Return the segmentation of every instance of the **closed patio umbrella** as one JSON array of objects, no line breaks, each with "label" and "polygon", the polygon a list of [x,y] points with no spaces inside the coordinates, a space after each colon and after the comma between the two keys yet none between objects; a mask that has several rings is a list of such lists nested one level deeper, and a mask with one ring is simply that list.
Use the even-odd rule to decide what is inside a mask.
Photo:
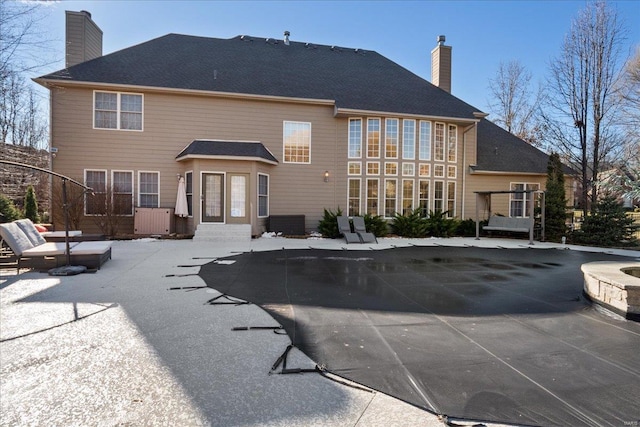
[{"label": "closed patio umbrella", "polygon": [[186,193],[186,188],[185,181],[184,177],[180,177],[178,183],[177,197],[175,209],[174,214],[179,217],[184,218],[188,217],[189,214],[188,209],[188,205]]}]

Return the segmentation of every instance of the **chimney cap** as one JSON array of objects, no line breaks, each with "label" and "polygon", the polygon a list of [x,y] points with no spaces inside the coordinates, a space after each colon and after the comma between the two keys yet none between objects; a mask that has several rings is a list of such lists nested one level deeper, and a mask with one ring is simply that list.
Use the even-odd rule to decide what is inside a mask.
[{"label": "chimney cap", "polygon": [[446,39],[445,35],[440,35],[437,37],[437,41],[439,45],[444,45]]},{"label": "chimney cap", "polygon": [[290,44],[289,39],[290,35],[290,31],[286,30],[284,32],[284,43],[285,45],[289,45]]},{"label": "chimney cap", "polygon": [[82,13],[86,15],[86,16],[90,18],[92,17],[90,12],[85,10],[81,10],[80,13]]}]

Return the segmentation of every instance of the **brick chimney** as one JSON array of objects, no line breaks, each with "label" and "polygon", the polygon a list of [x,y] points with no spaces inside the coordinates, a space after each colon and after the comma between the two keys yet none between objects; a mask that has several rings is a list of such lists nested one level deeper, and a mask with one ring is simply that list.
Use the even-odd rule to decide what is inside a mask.
[{"label": "brick chimney", "polygon": [[70,67],[77,64],[102,56],[102,39],[103,35],[102,31],[91,18],[91,14],[86,11],[75,12],[73,11],[65,11],[66,17],[66,32],[65,36],[66,42],[66,49],[65,67]]},{"label": "brick chimney", "polygon": [[431,54],[432,66],[431,64],[432,76],[431,80],[433,84],[450,93],[451,93],[451,72],[452,50],[452,46],[445,46],[445,35],[440,35],[437,39],[437,46],[432,50]]}]

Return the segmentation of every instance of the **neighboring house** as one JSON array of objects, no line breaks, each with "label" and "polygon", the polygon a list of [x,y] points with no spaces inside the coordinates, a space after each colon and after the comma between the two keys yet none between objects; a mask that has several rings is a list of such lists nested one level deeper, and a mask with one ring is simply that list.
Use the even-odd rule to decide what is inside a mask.
[{"label": "neighboring house", "polygon": [[[276,215],[304,215],[306,231],[315,230],[325,208],[341,208],[349,215],[373,214],[388,217],[412,208],[448,212],[451,217],[472,218],[475,214],[475,191],[544,188],[548,156],[485,119],[486,115],[451,94],[451,49],[441,37],[432,52],[432,84],[374,51],[291,41],[287,32],[283,40],[245,36],[221,39],[171,34],[101,57],[101,33],[87,12],[67,12],[67,68],[35,79],[51,92],[51,146],[58,150],[52,166],[55,171],[82,180],[101,193],[112,186],[122,213],[130,216],[126,228],[133,232],[135,207],[170,208],[176,204],[177,176],[186,177],[189,206],[188,231],[202,233],[206,226],[241,224],[246,233],[257,235],[268,229],[269,218]],[[520,194],[493,201],[493,212],[522,217],[527,211]],[[86,216],[99,215],[104,209],[104,204],[86,203]],[[91,218],[86,218],[83,227],[92,228]]]}]

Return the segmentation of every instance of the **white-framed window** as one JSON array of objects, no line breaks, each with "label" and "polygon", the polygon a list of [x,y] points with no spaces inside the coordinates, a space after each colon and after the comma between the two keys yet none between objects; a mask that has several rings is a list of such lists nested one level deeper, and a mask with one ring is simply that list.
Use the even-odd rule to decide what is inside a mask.
[{"label": "white-framed window", "polygon": [[366,198],[366,213],[373,215],[378,215],[379,209],[379,179],[367,179]]},{"label": "white-framed window", "polygon": [[405,176],[415,176],[415,164],[413,163],[403,163],[402,166],[402,175]]},{"label": "white-framed window", "polygon": [[397,179],[385,179],[384,207],[384,216],[388,218],[392,217],[397,211]]},{"label": "white-framed window", "polygon": [[379,118],[367,118],[367,157],[372,158],[380,158],[380,143],[381,121]]},{"label": "white-framed window", "polygon": [[448,135],[447,160],[450,162],[457,162],[457,126],[453,125],[448,125]]},{"label": "white-framed window", "polygon": [[416,121],[412,119],[403,119],[403,149],[402,158],[409,160],[415,159],[415,141],[416,131],[415,129]]},{"label": "white-framed window", "polygon": [[193,172],[189,171],[185,173],[185,187],[187,200],[188,214],[189,217],[193,217]]},{"label": "white-framed window", "polygon": [[402,179],[402,213],[406,214],[413,210],[414,196],[414,179]]},{"label": "white-framed window", "polygon": [[311,123],[307,122],[283,121],[283,155],[284,163],[290,163],[307,164],[311,163]]},{"label": "white-framed window", "polygon": [[348,216],[360,216],[360,205],[361,183],[361,178],[348,178]]},{"label": "white-framed window", "polygon": [[138,206],[144,208],[155,208],[159,207],[159,185],[160,173],[155,171],[139,171],[138,176]]},{"label": "white-framed window", "polygon": [[362,171],[362,166],[361,162],[348,162],[348,175],[361,175]]},{"label": "white-framed window", "polygon": [[92,194],[85,193],[85,215],[102,215],[106,213],[107,205],[107,170],[84,170],[84,176],[85,186],[92,188]]},{"label": "white-framed window", "polygon": [[445,151],[445,127],[444,123],[440,123],[436,122],[435,124],[434,145],[434,160],[439,161],[444,161]]},{"label": "white-framed window", "polygon": [[431,122],[421,120],[419,123],[419,160],[431,160]]},{"label": "white-framed window", "polygon": [[111,174],[111,183],[113,212],[119,215],[129,216],[133,215],[134,198],[133,175],[133,171],[123,171],[113,170]]},{"label": "white-framed window", "polygon": [[385,157],[389,159],[398,159],[398,143],[399,123],[399,119],[391,118],[387,118],[385,121]]},{"label": "white-framed window", "polygon": [[349,119],[349,125],[348,148],[348,158],[362,158],[362,119],[358,118],[353,119]]},{"label": "white-framed window", "polygon": [[[528,217],[530,208],[529,193],[510,193],[510,217]],[[511,182],[510,187],[511,191],[516,191],[539,190],[539,183],[517,183]]]},{"label": "white-framed window", "polygon": [[386,162],[385,165],[385,174],[388,175],[393,176],[397,175],[398,171],[398,163],[396,162]]},{"label": "white-framed window", "polygon": [[260,173],[258,173],[258,217],[263,218],[269,216],[269,175]]},{"label": "white-framed window", "polygon": [[456,200],[456,182],[450,181],[447,184],[447,218],[454,218],[456,214],[455,204]]},{"label": "white-framed window", "polygon": [[422,177],[430,177],[430,164],[424,163],[420,163],[419,166],[419,176]]},{"label": "white-framed window", "polygon": [[98,91],[94,91],[94,122],[93,127],[96,129],[110,129],[139,131],[143,131],[143,106],[144,100],[142,94],[118,92]]},{"label": "white-framed window", "polygon": [[368,162],[366,163],[367,169],[367,175],[379,175],[380,173],[380,163],[378,162]]},{"label": "white-framed window", "polygon": [[444,171],[445,171],[444,165],[440,164],[436,164],[435,166],[434,164],[434,177],[443,178],[445,175]]},{"label": "white-framed window", "polygon": [[457,168],[456,166],[448,165],[447,168],[447,178],[455,179],[457,175]]},{"label": "white-framed window", "polygon": [[439,213],[444,211],[444,181],[434,181],[433,204],[433,208],[434,212]]},{"label": "white-framed window", "polygon": [[423,217],[427,217],[429,213],[429,198],[430,180],[419,180],[418,197],[418,205],[420,212]]}]

